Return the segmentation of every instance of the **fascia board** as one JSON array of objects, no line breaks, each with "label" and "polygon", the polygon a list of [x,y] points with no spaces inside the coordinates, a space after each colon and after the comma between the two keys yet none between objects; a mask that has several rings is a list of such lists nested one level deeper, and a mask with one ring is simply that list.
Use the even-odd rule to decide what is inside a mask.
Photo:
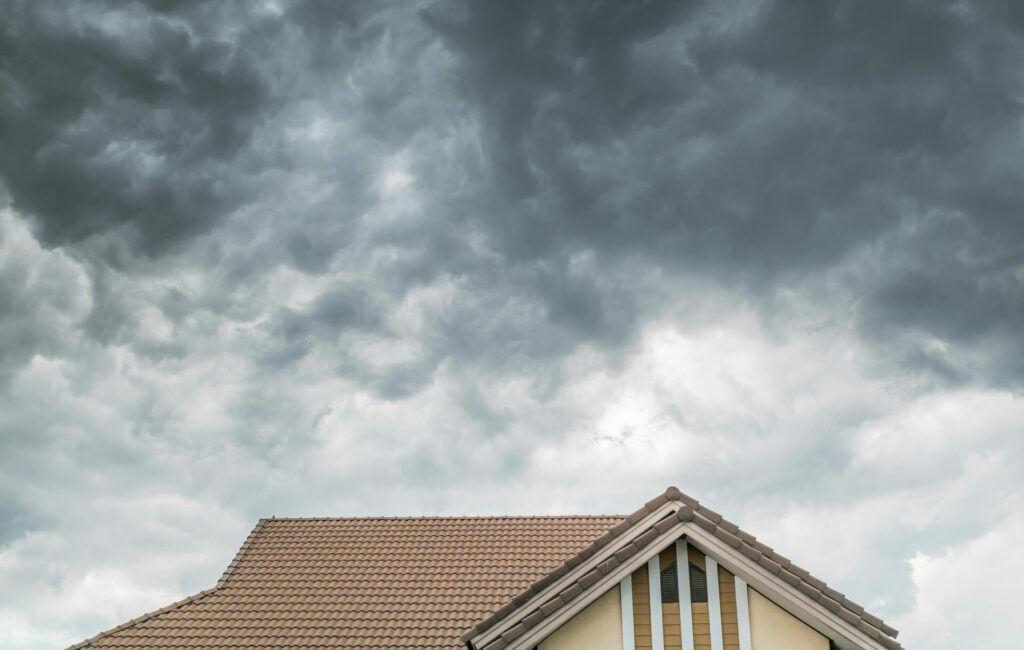
[{"label": "fascia board", "polygon": [[643,517],[630,528],[586,560],[569,571],[563,576],[541,591],[482,634],[469,640],[472,648],[481,648],[506,631],[522,618],[523,613],[529,613],[555,596],[567,585],[584,575],[623,547],[632,542],[639,532],[644,531],[670,513],[674,513],[685,504],[678,501],[669,501]]},{"label": "fascia board", "polygon": [[835,642],[841,650],[887,650],[884,646],[812,600],[803,593],[782,580],[712,534],[698,526],[688,523],[685,532],[688,542],[706,554],[711,556],[732,573],[739,576],[751,586],[795,617]]}]

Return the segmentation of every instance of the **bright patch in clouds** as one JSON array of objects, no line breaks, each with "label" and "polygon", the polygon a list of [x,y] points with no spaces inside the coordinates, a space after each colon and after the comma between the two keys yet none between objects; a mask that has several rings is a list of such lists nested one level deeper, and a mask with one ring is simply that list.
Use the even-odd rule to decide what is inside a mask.
[{"label": "bright patch in clouds", "polygon": [[1020,541],[1024,536],[1024,517],[1016,513],[995,527],[965,544],[953,546],[938,554],[917,553],[910,561],[915,597],[913,609],[895,622],[909,638],[933,638],[928,647],[943,650],[969,647],[984,648],[1012,647],[1013,640],[1021,637],[1019,589],[1024,572],[1024,560],[1019,551]]}]

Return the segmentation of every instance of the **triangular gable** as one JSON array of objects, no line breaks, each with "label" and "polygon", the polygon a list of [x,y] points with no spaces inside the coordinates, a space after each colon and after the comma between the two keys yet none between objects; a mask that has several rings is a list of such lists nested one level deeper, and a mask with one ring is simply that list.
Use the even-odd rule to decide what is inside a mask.
[{"label": "triangular gable", "polygon": [[515,650],[531,648],[661,552],[683,539],[800,620],[833,641],[842,650],[898,650],[902,646],[894,639],[898,632],[769,547],[674,487],[669,488],[584,549],[463,635],[462,640],[473,650]]}]

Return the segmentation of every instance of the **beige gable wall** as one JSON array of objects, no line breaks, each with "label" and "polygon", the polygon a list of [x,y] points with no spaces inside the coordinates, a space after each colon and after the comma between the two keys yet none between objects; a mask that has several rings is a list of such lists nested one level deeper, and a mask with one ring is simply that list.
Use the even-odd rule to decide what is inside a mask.
[{"label": "beige gable wall", "polygon": [[752,650],[828,650],[829,644],[826,638],[784,610],[752,588],[748,588],[748,595]]},{"label": "beige gable wall", "polygon": [[622,650],[622,627],[619,588],[617,585],[577,614],[539,644],[539,650]]}]

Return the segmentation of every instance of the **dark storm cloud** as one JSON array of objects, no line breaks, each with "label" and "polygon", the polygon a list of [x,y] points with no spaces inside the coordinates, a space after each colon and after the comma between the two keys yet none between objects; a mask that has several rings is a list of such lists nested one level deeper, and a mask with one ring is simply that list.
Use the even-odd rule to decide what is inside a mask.
[{"label": "dark storm cloud", "polygon": [[[857,292],[863,296],[862,332],[879,340],[893,327],[970,346],[982,331],[1002,338],[1013,361],[1004,364],[1009,375],[1024,365],[1024,347],[1008,338],[1021,322],[1020,269],[1024,259],[1024,185],[1018,163],[1023,154],[1019,67],[1024,51],[1019,35],[1003,27],[1003,13],[944,3],[770,2],[752,7],[645,3],[583,4],[469,4],[460,12],[428,11],[426,19],[464,59],[461,92],[479,107],[484,120],[492,184],[479,209],[493,216],[485,226],[494,242],[510,259],[553,255],[567,248],[593,248],[604,259],[641,254],[663,268],[696,271],[758,296],[838,264],[859,248],[881,245],[890,256]],[[959,374],[933,359],[922,359],[921,369]]]},{"label": "dark storm cloud", "polygon": [[18,210],[34,218],[40,240],[50,246],[71,243],[123,226],[130,241],[144,253],[158,254],[186,238],[200,233],[247,200],[252,189],[246,177],[266,164],[249,151],[253,135],[270,104],[268,83],[251,64],[254,54],[227,35],[210,31],[216,8],[194,9],[186,15],[173,10],[189,8],[182,4],[162,6],[168,13],[156,14],[143,5],[18,2],[7,6],[0,36],[0,79],[4,88],[0,119],[4,144],[0,158],[0,171]]},{"label": "dark storm cloud", "polygon": [[[629,302],[589,290],[603,281],[571,276],[566,260],[579,251],[594,251],[598,277],[618,260],[639,256],[653,268],[702,274],[757,297],[839,263],[860,247],[883,244],[893,254],[863,288],[862,330],[869,338],[891,326],[971,343],[970,331],[1006,332],[1016,321],[1013,270],[1021,264],[1019,156],[1019,82],[1013,71],[1022,51],[1008,9],[979,11],[937,3],[760,3],[514,3],[437,3],[419,14],[346,3],[298,3],[279,16],[183,2],[74,8],[36,3],[16,4],[2,31],[5,142],[0,171],[17,208],[35,221],[39,238],[48,245],[71,243],[111,230],[144,253],[157,254],[209,231],[239,207],[263,198],[262,170],[298,168],[294,153],[269,155],[253,140],[260,127],[282,131],[281,108],[302,101],[330,110],[339,97],[366,137],[358,157],[343,149],[313,174],[334,187],[327,199],[284,205],[288,216],[266,250],[221,260],[240,283],[283,261],[313,276],[328,273],[332,259],[352,246],[358,219],[374,206],[370,182],[375,161],[409,147],[426,217],[411,225],[375,231],[370,244],[398,246],[403,253],[377,271],[395,296],[443,274],[472,278],[475,294],[527,291],[545,301],[543,327],[570,328],[575,339],[621,344],[641,317]],[[459,112],[480,117],[485,167],[478,168],[467,151],[437,166],[436,151],[416,149],[416,138]],[[934,213],[953,213],[970,224],[943,234],[926,225],[928,246],[964,242],[976,256],[972,260],[938,259],[900,229],[904,223],[927,223]],[[337,95],[362,53],[389,39],[397,43],[381,75],[360,77],[359,94]],[[454,56],[454,68],[427,85],[415,63],[439,38]],[[116,300],[97,293],[88,329],[102,338],[120,326]],[[464,246],[466,233],[480,231],[502,259],[483,262]],[[919,280],[956,276],[960,288],[936,293]],[[900,296],[917,286],[929,309],[915,310]],[[301,35],[299,51],[283,36],[293,25]],[[968,296],[976,309],[959,308]]]},{"label": "dark storm cloud", "polygon": [[899,237],[882,249],[895,259],[869,291],[861,317],[861,330],[874,340],[896,340],[906,349],[909,364],[929,368],[955,382],[970,380],[1019,389],[1024,381],[1024,342],[1019,333],[1024,322],[1024,240],[1019,233],[994,231],[977,223],[989,216],[983,213],[960,213],[920,220],[912,237]]},{"label": "dark storm cloud", "polygon": [[866,176],[879,173],[860,155],[839,165],[827,164],[860,145],[844,138],[841,115],[815,109],[751,70],[739,68],[718,73],[690,54],[721,35],[686,29],[686,20],[697,11],[682,4],[553,5],[547,2],[504,6],[472,5],[463,21],[434,21],[464,57],[468,77],[476,82],[465,91],[479,103],[487,122],[495,191],[508,212],[492,224],[504,250],[512,255],[541,255],[564,246],[590,246],[612,255],[642,251],[664,265],[704,269],[718,275],[736,274],[753,281],[768,280],[784,271],[830,264],[849,247],[878,232],[885,225],[885,206],[859,192]]}]

